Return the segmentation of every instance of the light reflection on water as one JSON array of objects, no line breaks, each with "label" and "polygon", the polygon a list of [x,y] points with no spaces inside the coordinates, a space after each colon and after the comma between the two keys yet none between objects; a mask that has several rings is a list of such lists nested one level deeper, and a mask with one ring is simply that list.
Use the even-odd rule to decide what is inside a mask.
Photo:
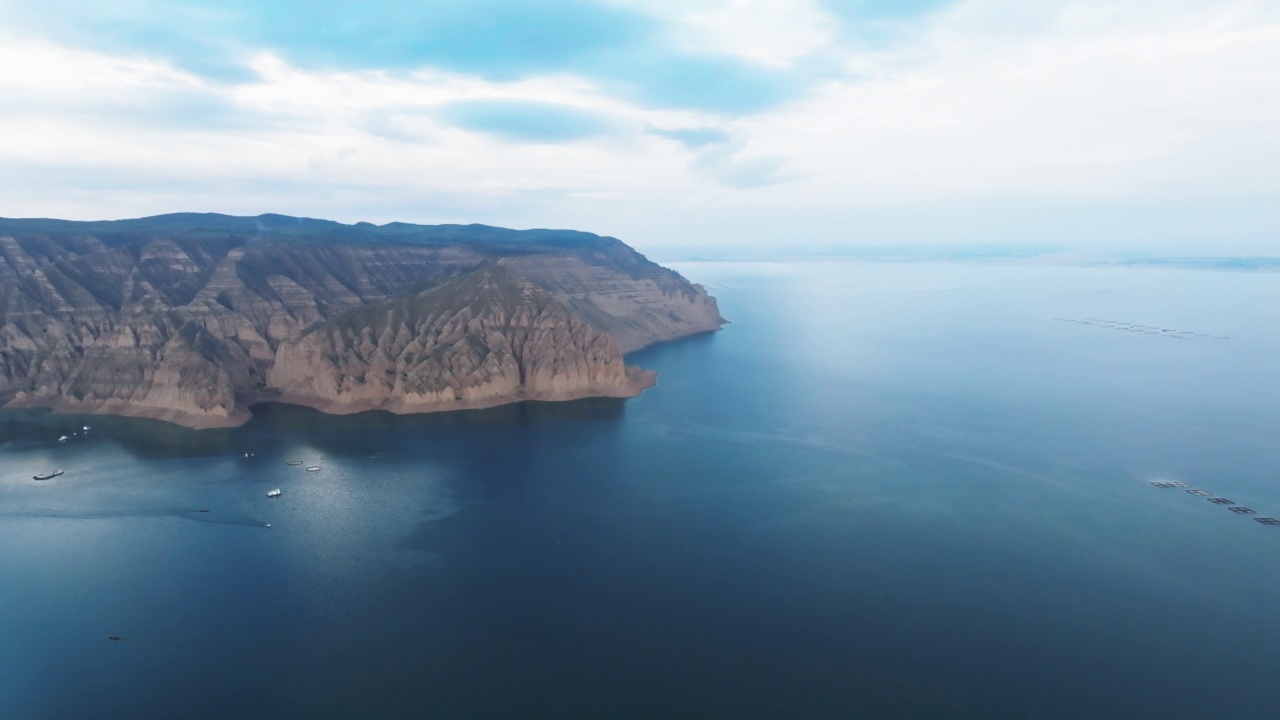
[{"label": "light reflection on water", "polygon": [[[1280,450],[1271,436],[1280,418],[1277,275],[1011,266],[689,264],[681,272],[715,286],[732,324],[723,332],[651,348],[629,359],[662,372],[658,385],[637,399],[523,404],[485,411],[402,417],[379,413],[336,417],[280,405],[261,406],[245,428],[194,432],[145,420],[0,412],[0,717],[392,717],[430,713],[448,717],[1167,717],[1268,717],[1267,707],[1240,698],[1269,688],[1277,663],[1280,528],[1267,528],[1183,492],[1153,489],[1152,478],[1178,478],[1280,516]],[[1094,316],[1230,335],[1231,342],[1185,343],[1052,320]],[[38,484],[30,475],[56,467],[67,475]],[[60,445],[56,438],[87,423],[94,430]]]}]

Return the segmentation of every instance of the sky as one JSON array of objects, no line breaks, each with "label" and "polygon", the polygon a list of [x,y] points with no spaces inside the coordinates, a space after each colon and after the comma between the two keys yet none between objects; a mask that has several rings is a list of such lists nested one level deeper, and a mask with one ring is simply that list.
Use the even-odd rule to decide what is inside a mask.
[{"label": "sky", "polygon": [[0,216],[111,219],[183,211],[290,214],[352,222],[476,222],[513,227],[567,227],[614,235],[659,258],[711,250],[727,256],[864,247],[1005,247],[1206,254],[1280,254],[1280,1],[1254,0],[390,0],[383,2],[251,0],[120,0],[101,2],[0,0]]}]

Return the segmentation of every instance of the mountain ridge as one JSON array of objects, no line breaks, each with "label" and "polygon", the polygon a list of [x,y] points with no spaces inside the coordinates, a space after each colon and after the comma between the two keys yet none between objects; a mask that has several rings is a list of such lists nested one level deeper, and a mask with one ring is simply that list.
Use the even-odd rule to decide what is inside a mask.
[{"label": "mountain ridge", "polygon": [[77,232],[123,240],[134,234],[168,232],[223,234],[257,240],[281,240],[287,238],[323,237],[327,242],[364,240],[369,242],[419,244],[456,244],[460,242],[538,242],[546,244],[589,243],[593,241],[620,242],[615,238],[577,230],[537,228],[520,230],[482,224],[423,224],[391,222],[380,225],[364,222],[348,224],[329,220],[267,213],[254,216],[238,216],[215,213],[180,212],[130,219],[81,221],[48,218],[0,218],[0,234],[68,233]]},{"label": "mountain ridge", "polygon": [[[623,365],[622,354],[655,342],[719,328],[724,322],[714,298],[673,271],[654,264],[617,239],[576,231],[524,231],[484,226],[425,226],[387,223],[390,241],[361,226],[275,215],[241,217],[212,214],[174,214],[133,220],[86,222],[39,219],[0,219],[0,405],[155,417],[194,427],[230,426],[244,421],[253,402],[278,398],[344,413],[372,407],[412,412],[534,399],[636,394],[653,380],[651,375]],[[360,353],[380,346],[359,319],[401,307],[399,334],[453,343],[449,362],[399,355],[411,341],[387,341],[380,357]],[[476,272],[488,279],[467,307],[451,307],[446,289]],[[339,330],[323,359],[309,343],[324,323]],[[387,383],[391,361],[410,383]],[[371,367],[388,376],[371,383]],[[324,377],[329,385],[309,385],[306,380]],[[515,349],[537,361],[516,361]],[[475,325],[459,335],[457,322]]]}]

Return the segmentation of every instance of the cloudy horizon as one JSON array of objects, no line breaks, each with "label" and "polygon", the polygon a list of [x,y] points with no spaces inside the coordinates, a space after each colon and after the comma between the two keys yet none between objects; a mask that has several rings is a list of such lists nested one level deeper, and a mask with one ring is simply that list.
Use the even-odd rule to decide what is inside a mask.
[{"label": "cloudy horizon", "polygon": [[355,5],[331,2],[127,2],[101,6],[64,1],[0,2],[0,191],[0,216],[111,219],[183,211],[301,215],[351,222],[475,222],[516,227],[570,227],[619,237],[643,250],[982,244],[1263,254],[1280,252],[1280,126],[1280,6],[1263,2],[1065,0],[1031,4],[1002,0],[723,0],[695,3],[660,0],[443,0]]}]

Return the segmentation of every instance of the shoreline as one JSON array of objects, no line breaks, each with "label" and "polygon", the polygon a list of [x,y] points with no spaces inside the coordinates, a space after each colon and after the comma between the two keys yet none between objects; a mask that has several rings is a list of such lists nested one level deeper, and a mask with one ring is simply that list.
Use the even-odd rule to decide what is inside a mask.
[{"label": "shoreline", "polygon": [[90,403],[70,401],[60,397],[44,398],[15,398],[3,404],[0,408],[17,410],[44,409],[55,415],[115,416],[157,420],[195,431],[237,428],[245,424],[253,417],[251,406],[263,403],[279,403],[305,407],[331,415],[349,415],[364,412],[382,411],[400,415],[408,415],[484,409],[523,402],[563,402],[593,398],[635,398],[657,383],[659,373],[634,366],[626,366],[628,385],[622,388],[591,388],[578,391],[551,393],[520,393],[477,400],[457,400],[405,407],[396,403],[374,402],[343,403],[304,397],[264,393],[236,406],[230,414],[224,416],[198,415],[174,409],[134,405],[118,400]]},{"label": "shoreline", "polygon": [[354,403],[342,403],[298,396],[278,395],[263,398],[259,401],[300,406],[333,415],[348,415],[378,411],[401,415],[425,414],[466,410],[479,410],[523,402],[563,402],[593,398],[630,398],[639,396],[647,389],[656,385],[658,373],[628,365],[627,370],[629,385],[624,388],[595,388],[560,393],[526,392],[476,400],[456,400],[406,407],[396,403],[362,401]]},{"label": "shoreline", "polygon": [[246,423],[253,415],[247,408],[237,405],[230,414],[224,416],[200,415],[175,409],[133,405],[124,401],[114,400],[90,403],[71,401],[61,397],[14,398],[1,405],[0,409],[27,410],[44,409],[55,415],[113,416],[157,420],[193,430],[224,429],[238,427]]}]

